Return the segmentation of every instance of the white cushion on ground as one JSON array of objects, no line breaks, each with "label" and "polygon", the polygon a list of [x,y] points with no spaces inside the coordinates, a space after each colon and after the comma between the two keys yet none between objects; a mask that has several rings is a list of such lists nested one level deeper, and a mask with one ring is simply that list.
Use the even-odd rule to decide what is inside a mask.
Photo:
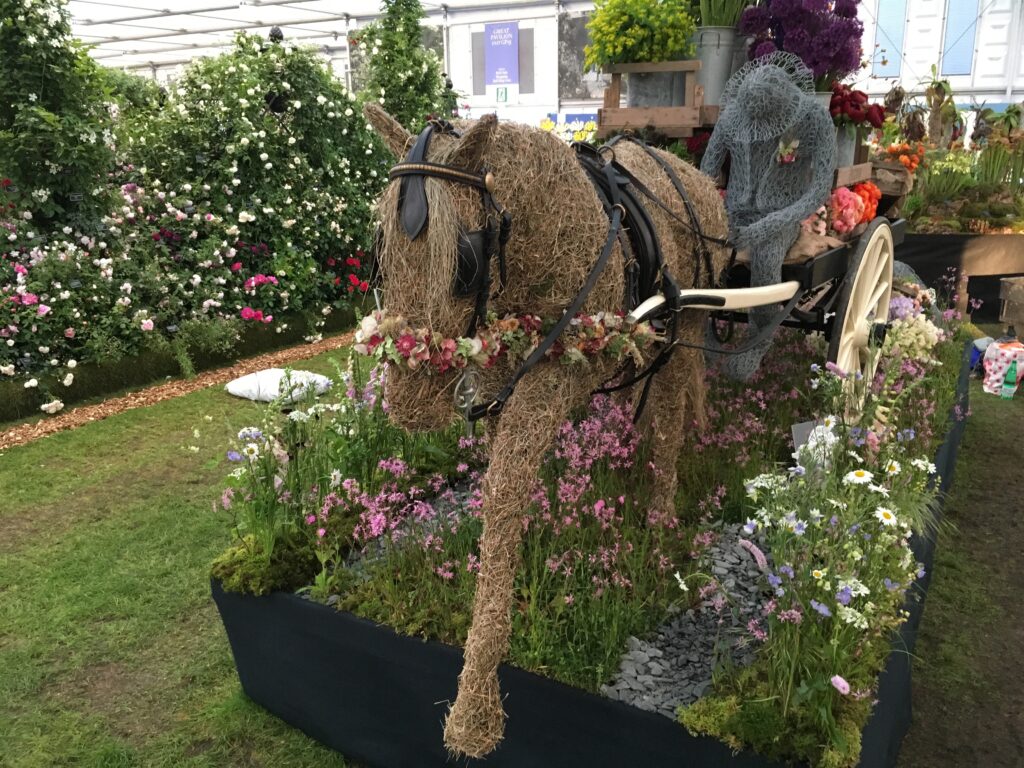
[{"label": "white cushion on ground", "polygon": [[327,377],[307,371],[295,370],[287,372],[283,369],[271,368],[238,378],[226,384],[225,388],[229,394],[256,401],[270,402],[280,398],[285,402],[293,402],[303,397],[311,388],[318,394],[322,394],[330,388],[332,382]]}]

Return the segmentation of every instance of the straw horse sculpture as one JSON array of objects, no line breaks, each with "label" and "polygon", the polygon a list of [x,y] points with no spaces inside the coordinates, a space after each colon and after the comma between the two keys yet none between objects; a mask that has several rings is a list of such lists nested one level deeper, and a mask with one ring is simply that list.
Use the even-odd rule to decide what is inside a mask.
[{"label": "straw horse sculpture", "polygon": [[[587,403],[594,390],[616,375],[619,363],[597,357],[580,366],[544,361],[524,376],[498,416],[485,419],[491,442],[491,458],[483,484],[483,531],[480,543],[480,568],[459,691],[445,724],[445,742],[452,751],[475,757],[489,754],[503,737],[504,718],[496,669],[508,651],[514,578],[520,563],[522,517],[543,457],[571,410]],[[492,115],[462,126],[463,134],[439,133],[432,138],[425,161],[478,174],[485,168],[494,175],[494,195],[514,219],[507,250],[507,281],[488,308],[499,316],[528,313],[556,320],[576,297],[609,234],[609,216],[572,148],[550,134],[531,127],[502,123]],[[393,180],[379,201],[380,236],[378,255],[384,310],[444,338],[461,337],[474,313],[474,301],[453,296],[458,232],[479,228],[484,215],[478,190],[441,178],[424,178],[429,217],[421,235],[412,240],[400,221],[400,179]],[[704,365],[701,351],[681,346],[657,375],[645,412],[650,414],[653,459],[658,469],[653,504],[673,514],[677,460],[684,429],[703,416]],[[416,371],[389,372],[386,394],[393,420],[410,430],[436,429],[450,424],[455,416],[453,390],[459,374]],[[706,234],[723,239],[729,230],[724,206],[712,180],[670,154],[661,153],[681,180]],[[639,145],[624,141],[614,147],[616,161],[681,217],[688,215],[665,170]],[[655,226],[665,265],[680,277],[694,275],[696,236],[661,208],[645,205]],[[586,314],[622,310],[627,247],[616,240],[610,261],[582,307]],[[366,106],[365,116],[396,157],[403,158],[417,140],[377,105]],[[678,339],[697,345],[704,340],[706,312],[680,312]],[[513,366],[481,370],[483,396],[492,396],[511,375]],[[727,253],[716,244],[711,248],[714,275],[722,271]]]}]

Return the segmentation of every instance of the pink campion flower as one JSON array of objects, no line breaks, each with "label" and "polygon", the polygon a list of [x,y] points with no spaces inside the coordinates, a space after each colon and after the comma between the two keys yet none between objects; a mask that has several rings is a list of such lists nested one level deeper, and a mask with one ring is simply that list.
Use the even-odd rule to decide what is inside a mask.
[{"label": "pink campion flower", "polygon": [[310,514],[306,516],[306,523],[310,525],[314,524],[315,523],[317,519],[316,515],[312,514]]},{"label": "pink campion flower", "polygon": [[831,684],[839,693],[845,696],[850,693],[850,685],[844,678],[837,674],[830,679]]},{"label": "pink campion flower", "polygon": [[326,529],[322,527],[317,529],[317,534],[318,538],[323,538],[326,534]]}]

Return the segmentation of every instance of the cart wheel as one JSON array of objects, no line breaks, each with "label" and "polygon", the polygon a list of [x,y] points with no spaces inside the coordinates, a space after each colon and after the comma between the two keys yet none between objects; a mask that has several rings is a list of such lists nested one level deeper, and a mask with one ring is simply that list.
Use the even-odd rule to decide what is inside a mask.
[{"label": "cart wheel", "polygon": [[831,330],[828,360],[850,375],[844,384],[847,395],[847,422],[855,421],[861,415],[869,387],[877,366],[879,349],[887,327],[888,310],[892,289],[894,254],[894,247],[891,230],[887,219],[880,217],[873,220],[860,238],[850,260]]}]

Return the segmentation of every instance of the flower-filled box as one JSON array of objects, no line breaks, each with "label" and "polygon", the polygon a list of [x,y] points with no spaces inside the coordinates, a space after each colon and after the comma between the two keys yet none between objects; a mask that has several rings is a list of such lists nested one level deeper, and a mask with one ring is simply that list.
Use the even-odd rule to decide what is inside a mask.
[{"label": "flower-filled box", "polygon": [[[525,513],[523,555],[514,587],[511,646],[498,675],[505,716],[504,737],[485,759],[495,765],[770,766],[790,760],[809,765],[892,766],[910,721],[910,661],[930,571],[936,518],[924,510],[929,476],[949,488],[966,407],[966,375],[954,380],[961,349],[921,288],[893,300],[890,331],[876,381],[865,383],[805,362],[817,349],[803,336],[784,334],[778,353],[748,385],[710,374],[707,426],[690,428],[679,470],[683,485],[675,516],[650,512],[646,445],[627,408],[608,398],[597,398],[588,412],[565,422]],[[321,742],[365,764],[378,766],[484,764],[474,758],[453,758],[445,744],[444,721],[456,693],[480,551],[480,478],[487,446],[458,425],[425,438],[409,437],[387,421],[387,378],[406,358],[379,317],[361,340],[383,361],[370,373],[354,360],[338,373],[345,390],[339,402],[300,403],[239,434],[233,479],[220,504],[234,518],[240,543],[215,563],[213,587],[246,695]],[[779,749],[751,750],[742,710],[764,698],[765,660],[799,634],[811,655],[821,631],[843,637],[835,666],[807,655],[791,684],[772,687],[798,711],[810,700],[830,709],[832,732],[775,711]],[[827,414],[816,420],[806,445],[787,448],[790,425],[852,388],[865,386],[874,392],[861,427],[846,427]],[[802,493],[825,481],[835,505],[775,517],[768,497],[785,486]],[[451,367],[469,366],[475,347],[456,342]],[[875,571],[864,570],[844,554],[858,544]],[[773,470],[780,460],[795,462],[788,473]],[[418,340],[433,361],[433,339]],[[808,738],[826,746],[799,751]],[[672,656],[681,639],[693,647]]]}]

